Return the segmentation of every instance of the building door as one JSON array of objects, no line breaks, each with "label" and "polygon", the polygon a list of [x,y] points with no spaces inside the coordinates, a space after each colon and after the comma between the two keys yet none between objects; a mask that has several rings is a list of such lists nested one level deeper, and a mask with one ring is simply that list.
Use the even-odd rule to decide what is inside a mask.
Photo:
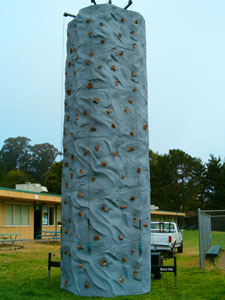
[{"label": "building door", "polygon": [[42,237],[40,237],[42,229],[42,206],[40,205],[35,204],[34,211],[34,239],[39,239]]}]

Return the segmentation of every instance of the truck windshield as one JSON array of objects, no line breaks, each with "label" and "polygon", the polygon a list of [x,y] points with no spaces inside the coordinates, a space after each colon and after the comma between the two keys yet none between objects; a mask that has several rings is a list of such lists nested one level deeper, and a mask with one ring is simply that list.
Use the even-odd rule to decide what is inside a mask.
[{"label": "truck windshield", "polygon": [[155,232],[156,234],[156,232],[165,233],[175,232],[175,228],[174,224],[170,223],[152,223],[151,226],[151,232]]}]

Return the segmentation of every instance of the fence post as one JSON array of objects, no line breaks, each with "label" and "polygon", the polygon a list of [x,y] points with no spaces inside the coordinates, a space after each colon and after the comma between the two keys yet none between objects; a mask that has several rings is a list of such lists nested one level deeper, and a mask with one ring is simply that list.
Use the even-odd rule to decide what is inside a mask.
[{"label": "fence post", "polygon": [[202,227],[201,222],[202,224],[201,220],[202,222],[201,217],[201,210],[202,209],[198,208],[198,224],[199,240],[199,252],[200,264],[200,268],[204,267],[203,266],[203,260],[204,258],[202,256],[203,251],[201,250],[203,250],[202,247],[202,237],[201,239],[202,231]]}]

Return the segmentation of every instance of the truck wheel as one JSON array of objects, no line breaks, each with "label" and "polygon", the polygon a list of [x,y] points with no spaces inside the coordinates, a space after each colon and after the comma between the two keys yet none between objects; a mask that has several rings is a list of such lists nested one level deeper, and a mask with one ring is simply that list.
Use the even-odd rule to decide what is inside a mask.
[{"label": "truck wheel", "polygon": [[178,247],[178,253],[183,253],[183,242],[182,240],[180,247]]},{"label": "truck wheel", "polygon": [[[154,279],[161,279],[163,274],[164,273],[159,270],[156,270],[154,273]],[[163,258],[161,255],[159,261],[159,266],[163,266]]]}]

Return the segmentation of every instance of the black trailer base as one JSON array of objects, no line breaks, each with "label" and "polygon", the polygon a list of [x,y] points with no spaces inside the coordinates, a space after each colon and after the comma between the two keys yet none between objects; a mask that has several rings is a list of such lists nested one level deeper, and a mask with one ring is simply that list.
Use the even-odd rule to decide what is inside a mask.
[{"label": "black trailer base", "polygon": [[[161,279],[164,272],[173,272],[174,274],[174,282],[176,288],[177,286],[177,273],[176,258],[175,253],[173,257],[174,259],[174,264],[170,266],[163,266],[163,257],[161,253],[159,252],[154,252],[152,253],[151,254],[151,273],[154,274],[154,278],[157,279]],[[49,252],[48,257],[48,279],[50,282],[51,268],[52,267],[60,267],[61,265],[60,261],[52,261],[52,255],[55,256],[52,252]]]}]

